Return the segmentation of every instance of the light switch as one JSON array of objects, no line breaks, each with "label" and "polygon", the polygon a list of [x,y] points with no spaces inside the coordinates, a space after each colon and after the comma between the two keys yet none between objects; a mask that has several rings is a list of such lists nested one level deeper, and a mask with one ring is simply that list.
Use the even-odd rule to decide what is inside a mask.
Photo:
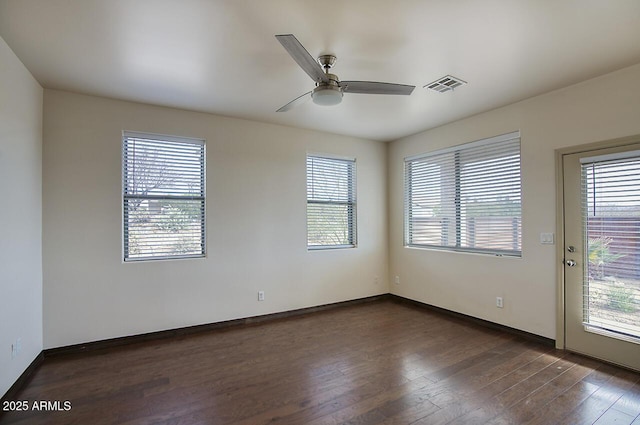
[{"label": "light switch", "polygon": [[551,245],[555,243],[554,237],[554,233],[540,233],[540,243],[543,244],[551,244]]}]

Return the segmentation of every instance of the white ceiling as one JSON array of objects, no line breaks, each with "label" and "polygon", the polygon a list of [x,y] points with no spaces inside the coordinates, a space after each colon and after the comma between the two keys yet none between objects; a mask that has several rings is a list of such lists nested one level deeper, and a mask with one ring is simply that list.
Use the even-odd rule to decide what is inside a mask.
[{"label": "white ceiling", "polygon": [[[44,87],[188,109],[386,141],[411,134],[635,64],[640,62],[640,0],[183,0],[0,0],[0,35]],[[314,57],[325,52],[339,57],[333,70],[342,80],[369,80],[416,85],[412,96],[346,94],[341,105],[326,108],[309,102],[286,113],[275,113],[277,109],[315,86],[273,36],[293,33]],[[445,94],[424,90],[422,86],[449,73],[470,83]]]}]

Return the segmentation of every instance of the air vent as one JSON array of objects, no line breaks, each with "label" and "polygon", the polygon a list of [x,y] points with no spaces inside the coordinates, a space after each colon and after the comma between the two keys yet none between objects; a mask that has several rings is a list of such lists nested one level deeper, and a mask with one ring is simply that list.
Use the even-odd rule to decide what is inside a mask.
[{"label": "air vent", "polygon": [[442,93],[449,91],[451,91],[457,87],[467,84],[466,82],[450,75],[448,75],[422,87],[424,88]]}]

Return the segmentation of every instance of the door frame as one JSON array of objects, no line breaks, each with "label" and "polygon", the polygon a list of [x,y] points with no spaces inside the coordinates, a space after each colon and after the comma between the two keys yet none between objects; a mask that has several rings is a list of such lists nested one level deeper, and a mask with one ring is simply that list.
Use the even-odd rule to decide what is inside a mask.
[{"label": "door frame", "polygon": [[620,147],[633,144],[640,143],[640,134],[629,136],[563,148],[555,150],[556,174],[556,255],[557,262],[556,267],[556,342],[555,344],[557,349],[565,349],[566,345],[565,343],[566,335],[565,326],[566,322],[565,315],[565,278],[564,273],[565,269],[562,262],[565,256],[564,248],[565,244],[564,213],[564,177],[563,156],[572,154],[585,153],[592,151],[609,148]]}]

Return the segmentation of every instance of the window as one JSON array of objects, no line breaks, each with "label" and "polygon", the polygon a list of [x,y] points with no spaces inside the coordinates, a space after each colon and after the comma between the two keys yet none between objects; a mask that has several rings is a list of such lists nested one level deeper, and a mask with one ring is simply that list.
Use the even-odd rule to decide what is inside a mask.
[{"label": "window", "polygon": [[199,140],[125,132],[123,136],[123,227],[124,261],[177,258],[203,257],[205,253],[205,148],[203,140]]},{"label": "window", "polygon": [[481,252],[499,255],[521,256],[521,188],[520,165],[520,132],[516,132],[418,156],[405,159],[405,246],[426,247],[462,251]]},{"label": "window", "polygon": [[356,228],[355,159],[340,159],[307,155],[307,244],[309,249],[338,248],[354,247],[356,243]]}]

